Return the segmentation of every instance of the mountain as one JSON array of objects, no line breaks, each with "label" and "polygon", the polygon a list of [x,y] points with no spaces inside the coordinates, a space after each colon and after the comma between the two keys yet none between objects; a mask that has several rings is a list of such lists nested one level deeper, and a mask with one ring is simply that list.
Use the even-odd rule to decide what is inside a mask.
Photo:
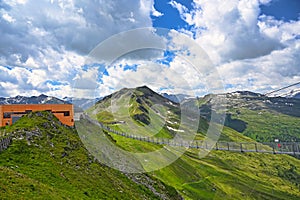
[{"label": "mountain", "polygon": [[[186,199],[299,199],[300,169],[300,160],[290,156],[282,155],[217,151],[213,150],[206,156],[202,158],[198,157],[204,151],[197,149],[187,149],[178,159],[164,168],[147,173],[174,188]],[[126,88],[116,92],[102,99],[94,106],[87,110],[90,116],[106,125],[112,130],[116,130],[131,134],[135,137],[148,137],[168,139],[183,135],[189,131],[189,125],[180,123],[182,119],[180,105],[169,100],[156,93],[144,85],[137,88]],[[250,92],[240,92],[218,95],[208,95],[204,98],[184,100],[182,107],[190,108],[190,124],[194,120],[193,116],[197,110],[193,110],[193,105],[201,108],[211,112],[220,112],[216,110],[210,110],[213,104],[217,104],[217,108],[224,109],[228,114],[235,113],[238,108],[240,115],[260,112],[263,109],[267,111],[272,108],[276,113],[284,109],[275,105],[286,105],[286,99],[267,99],[262,95]],[[126,152],[143,153],[165,151],[152,162],[145,156],[141,163],[145,162],[144,168],[155,166],[163,161],[161,157],[175,152],[167,145],[159,145],[146,141],[140,141],[118,135],[111,131],[106,130],[97,142],[100,148],[96,152],[107,146],[106,142],[109,141]],[[224,126],[219,140],[231,142],[249,142],[253,144],[256,141],[229,127]],[[201,112],[199,127],[194,139],[199,141],[205,139],[207,130],[210,125],[204,118],[209,116]],[[297,127],[298,117],[281,114],[283,122],[293,119],[293,128]],[[86,133],[84,128],[82,134],[94,140],[97,136],[99,128],[95,127],[95,135]],[[230,100],[228,110],[222,103],[221,96]],[[256,123],[256,129],[264,129],[264,124]],[[231,122],[237,119],[232,115]],[[127,162],[120,156],[121,162]],[[212,127],[218,127],[218,124],[213,124]],[[286,113],[293,113],[289,109]],[[263,118],[264,122],[270,118]],[[247,122],[241,120],[248,127]],[[280,127],[280,121],[276,122]],[[88,129],[93,130],[90,126]],[[271,148],[267,146],[263,148]]]},{"label": "mountain", "polygon": [[295,98],[300,99],[300,92],[298,93],[297,93],[292,97]]},{"label": "mountain", "polygon": [[[163,111],[159,107],[163,107],[171,110],[175,112],[179,112],[178,108],[177,103],[171,101],[156,93],[152,90],[146,86],[142,86],[135,89],[131,89],[125,88],[112,94],[105,97],[102,100],[98,101],[94,107],[92,107],[93,113],[100,111],[97,115],[97,119],[101,121],[101,117],[105,116],[106,118],[111,115],[106,114],[112,109],[116,111],[116,108],[128,108],[129,112],[129,116],[128,113],[123,113],[124,109],[121,109],[120,112],[115,112],[114,116],[115,118],[115,122],[120,121],[125,121],[130,117],[137,123],[144,126],[150,124],[150,115],[155,113],[161,116],[163,115]],[[102,111],[106,113],[105,115],[102,115]],[[111,123],[115,123],[112,120]],[[156,105],[160,105],[156,107]]]},{"label": "mountain", "polygon": [[184,100],[188,98],[192,98],[188,95],[183,94],[179,94],[173,95],[175,94],[162,93],[161,95],[166,98],[176,103],[180,103]]},{"label": "mountain", "polygon": [[66,102],[62,100],[55,97],[52,97],[42,94],[38,96],[24,97],[26,96],[19,96],[6,98],[0,97],[0,104],[65,104]]},{"label": "mountain", "polygon": [[154,177],[143,174],[129,174],[123,173],[105,166],[101,163],[87,151],[75,129],[64,126],[57,120],[51,112],[41,112],[31,113],[23,117],[12,126],[0,130],[0,138],[4,138],[3,132],[9,133],[12,138],[12,143],[7,150],[0,152],[0,195],[1,199],[181,199],[180,195],[171,187]]},{"label": "mountain", "polygon": [[296,89],[288,90],[286,89],[280,92],[274,93],[272,95],[279,97],[291,98],[295,98],[299,99],[300,97],[300,89],[298,88],[294,88]]},{"label": "mountain", "polygon": [[85,110],[92,106],[97,102],[103,98],[88,99],[84,98],[76,98],[68,97],[64,97],[63,100],[67,102],[69,102],[78,107],[84,110]]},{"label": "mountain", "polygon": [[290,98],[295,98],[300,99],[300,89],[295,89],[293,90],[292,90],[287,94],[284,96]]},{"label": "mountain", "polygon": [[[245,142],[253,145],[256,141],[246,136],[245,131],[252,127],[258,131],[264,130],[267,123],[276,130],[283,128],[295,131],[299,123],[299,118],[289,110],[284,114],[286,99],[270,99],[258,94],[246,92],[240,92],[217,95],[208,95],[202,98],[186,100],[180,105],[171,101],[156,93],[145,86],[136,88],[125,88],[102,99],[86,111],[90,117],[101,122],[110,129],[104,129],[82,117],[76,124],[76,129],[64,126],[48,111],[31,113],[22,117],[12,126],[0,128],[0,144],[3,138],[12,137],[12,143],[7,149],[0,152],[0,199],[181,199],[299,199],[300,171],[300,160],[289,155],[221,151],[179,147],[147,141],[143,141],[115,134],[113,130],[132,134],[135,138],[152,137],[153,141],[159,138],[166,141],[175,138],[179,138],[185,141],[185,134],[195,128],[192,124],[196,119],[195,114],[199,110],[195,108],[207,109],[200,113],[199,123],[193,140],[200,141],[206,138],[206,133],[209,127],[217,128],[221,126],[216,123],[209,123],[206,118],[210,112],[226,112],[231,118],[229,125],[239,119],[246,124],[246,128],[242,133],[226,126],[222,127],[222,131],[219,140],[229,144],[233,142]],[[104,161],[111,161],[123,169],[123,165],[128,164],[146,169],[156,166],[175,156],[176,159],[172,160],[163,168],[145,172],[132,174],[116,170],[106,166]],[[118,156],[118,151],[111,150],[112,146],[121,149],[123,153],[136,154],[139,160]],[[259,112],[265,116],[254,123]],[[261,148],[272,149],[268,146],[256,143]],[[229,109],[221,98],[227,98]],[[176,154],[183,149],[182,155]],[[184,111],[191,111],[184,116]],[[155,155],[151,161],[151,154]]]},{"label": "mountain", "polygon": [[27,97],[25,96],[19,96],[6,98],[0,97],[0,104],[73,104],[74,106],[74,112],[77,113],[83,112],[83,110],[93,105],[97,99],[96,100],[86,99],[75,99],[66,97],[62,99],[41,94],[42,95],[36,96]]},{"label": "mountain", "polygon": [[[283,141],[300,141],[300,99],[280,97],[268,97],[261,94],[249,92],[239,91],[231,93],[215,95],[208,95],[198,100],[201,115],[207,119],[210,119],[211,114],[219,112],[221,110],[213,109],[213,105],[218,105],[222,107],[226,107],[226,116],[225,125],[234,129],[239,132],[260,142],[272,142],[276,139]],[[225,100],[221,106],[220,99]]]}]

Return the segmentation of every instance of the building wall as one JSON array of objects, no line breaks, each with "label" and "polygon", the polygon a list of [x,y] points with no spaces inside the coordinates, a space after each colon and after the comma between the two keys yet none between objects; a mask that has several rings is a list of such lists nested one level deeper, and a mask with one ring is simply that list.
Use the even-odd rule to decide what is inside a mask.
[{"label": "building wall", "polygon": [[37,111],[43,111],[47,110],[52,112],[63,124],[70,126],[74,126],[74,120],[73,105],[71,104],[13,104],[9,105],[0,105],[0,127],[7,125],[11,125],[14,117],[14,119],[15,119],[22,116],[27,113]]}]

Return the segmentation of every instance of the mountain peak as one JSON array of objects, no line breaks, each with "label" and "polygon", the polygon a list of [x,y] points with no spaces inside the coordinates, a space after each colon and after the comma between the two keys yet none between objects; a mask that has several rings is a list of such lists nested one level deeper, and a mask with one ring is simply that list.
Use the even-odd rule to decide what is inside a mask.
[{"label": "mountain peak", "polygon": [[263,95],[261,94],[249,91],[237,91],[230,94],[239,94],[245,96],[252,96],[259,97]]},{"label": "mountain peak", "polygon": [[133,90],[136,90],[142,92],[146,95],[157,93],[151,89],[147,86],[143,85],[145,86],[138,87]]},{"label": "mountain peak", "polygon": [[43,98],[47,98],[48,96],[44,94],[42,94],[37,97]]},{"label": "mountain peak", "polygon": [[144,89],[151,90],[148,86],[144,85],[142,86],[140,86],[135,89]]}]

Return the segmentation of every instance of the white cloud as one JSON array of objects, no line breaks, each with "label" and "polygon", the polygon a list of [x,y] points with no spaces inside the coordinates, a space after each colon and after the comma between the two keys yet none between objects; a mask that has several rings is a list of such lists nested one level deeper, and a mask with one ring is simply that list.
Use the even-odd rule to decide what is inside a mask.
[{"label": "white cloud", "polygon": [[[45,0],[38,1],[30,0],[15,0],[11,1],[3,2],[0,15],[5,20],[0,20],[0,66],[11,66],[12,68],[6,75],[5,79],[1,75],[0,84],[1,88],[9,88],[9,91],[4,91],[0,94],[12,96],[20,94],[23,95],[39,92],[49,94],[54,94],[60,97],[71,95],[73,80],[76,75],[81,73],[81,67],[85,62],[85,56],[100,42],[117,33],[135,28],[149,26],[153,25],[150,16],[153,0],[133,0],[127,1],[123,0],[107,1],[103,0],[97,1],[67,0],[68,1],[56,0],[47,1]],[[48,81],[63,82],[63,85],[53,85]]]},{"label": "white cloud", "polygon": [[300,61],[298,58],[300,51],[300,41],[296,45],[281,50],[273,51],[271,54],[255,59],[236,61],[224,64],[219,67],[219,71],[226,84],[230,84],[239,88],[229,88],[229,91],[238,90],[245,90],[245,89],[262,93],[267,92],[273,89],[277,89],[294,83],[300,81]]},{"label": "white cloud", "polygon": [[6,13],[5,12],[2,16],[3,19],[10,23],[12,23],[16,21],[15,19],[8,14]]},{"label": "white cloud", "polygon": [[164,14],[156,10],[152,4],[152,9],[151,14],[156,17],[160,17],[164,15]]},{"label": "white cloud", "polygon": [[279,21],[270,16],[263,15],[259,17],[258,25],[260,29],[261,33],[262,32],[271,38],[278,40],[282,43],[288,46],[289,45],[295,41],[300,32],[300,21],[291,21],[289,22]]},{"label": "white cloud", "polygon": [[220,0],[216,0],[212,1],[196,1],[196,9],[190,12],[182,12],[182,18],[186,20],[190,25],[194,25],[196,33],[196,40],[210,55],[216,64],[233,60],[237,60],[257,57],[269,54],[274,50],[282,48],[282,45],[277,41],[260,32],[258,25],[258,16],[260,11],[258,0],[246,0],[225,2]]},{"label": "white cloud", "polygon": [[[210,71],[203,62],[202,57],[189,55],[190,62],[204,64],[201,72],[197,73],[183,57],[188,55],[189,51],[183,51],[173,59],[168,67],[152,62],[155,58],[162,56],[162,52],[149,50],[134,52],[141,42],[136,35],[128,39],[126,45],[132,47],[132,54],[120,55],[118,62],[125,64],[140,64],[136,71],[126,70],[119,66],[108,69],[109,76],[103,75],[103,85],[95,82],[100,73],[94,69],[85,70],[81,68],[86,62],[86,55],[99,43],[116,33],[140,27],[151,27],[152,23],[150,15],[158,17],[164,15],[153,8],[153,0],[118,0],[110,1],[54,0],[48,1],[14,0],[4,2],[0,14],[3,20],[0,20],[0,70],[1,74],[0,83],[0,96],[31,95],[41,93],[60,97],[72,96],[74,80],[83,82],[77,92],[86,97],[103,96],[123,87],[133,87],[148,84],[157,90],[161,88],[170,86],[168,90],[177,93],[188,93],[192,91],[189,87],[198,93],[202,93],[213,88],[221,88],[213,81],[217,73],[205,73]],[[230,90],[251,90],[260,92],[292,83],[300,79],[299,43],[300,21],[285,22],[277,20],[270,16],[260,15],[260,4],[268,4],[272,0],[233,0],[229,1],[217,0],[195,0],[193,4],[194,9],[190,10],[175,0],[171,0],[170,4],[179,11],[182,18],[191,26],[191,30],[181,30],[205,50],[219,70],[221,77]],[[174,49],[186,47],[192,50],[197,48],[194,43],[180,38],[174,30],[169,36],[173,37]],[[115,43],[108,43],[105,51],[100,54],[108,60],[115,54],[111,52],[117,49],[122,53],[122,45]],[[142,35],[149,40],[148,46],[156,46],[164,42],[162,38],[153,38]],[[63,83],[56,85],[51,82]],[[94,89],[97,85],[96,95]],[[111,55],[105,57],[106,53]]]},{"label": "white cloud", "polygon": [[188,9],[183,5],[173,0],[171,0],[169,3],[170,5],[178,10],[180,14],[182,14],[188,11]]},{"label": "white cloud", "polygon": [[194,9],[187,11],[174,3],[181,15],[181,18],[194,27],[192,29],[194,39],[208,54],[217,67],[224,81],[225,86],[232,90],[251,90],[259,92],[264,92],[274,88],[279,88],[299,80],[300,74],[300,67],[299,44],[300,20],[287,22],[276,20],[273,16],[260,15],[260,4],[267,4],[271,2],[270,0],[234,0],[230,1],[216,0],[203,1],[194,0]]}]

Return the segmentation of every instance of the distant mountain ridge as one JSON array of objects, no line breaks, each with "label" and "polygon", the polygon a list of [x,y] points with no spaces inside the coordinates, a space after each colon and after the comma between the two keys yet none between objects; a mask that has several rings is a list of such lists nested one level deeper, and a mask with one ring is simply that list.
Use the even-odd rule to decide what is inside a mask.
[{"label": "distant mountain ridge", "polygon": [[202,116],[209,120],[212,113],[217,113],[221,110],[213,108],[217,105],[226,112],[225,126],[232,128],[237,131],[260,142],[267,142],[274,141],[274,139],[278,139],[281,141],[300,141],[300,125],[299,121],[300,113],[300,99],[288,97],[269,97],[265,95],[251,92],[241,91],[222,94],[211,94],[199,99],[199,109]]},{"label": "distant mountain ridge", "polygon": [[65,97],[62,99],[56,98],[58,97],[49,96],[42,94],[38,96],[33,96],[29,97],[23,96],[17,95],[19,96],[4,98],[5,97],[0,97],[0,105],[11,104],[71,104],[75,105],[75,110],[79,110],[83,109],[84,110],[92,106],[98,101],[102,99],[102,98],[91,99],[79,98]]},{"label": "distant mountain ridge", "polygon": [[83,109],[84,110],[85,110],[92,106],[97,102],[103,99],[102,97],[96,98],[95,99],[81,98],[64,97],[63,100],[67,102],[69,102]]},{"label": "distant mountain ridge", "polygon": [[272,93],[272,95],[267,95],[273,97],[278,97],[293,98],[300,99],[300,88],[295,88],[291,90],[285,90]]},{"label": "distant mountain ridge", "polygon": [[184,100],[190,98],[191,98],[191,96],[184,94],[174,94],[162,93],[161,95],[166,98],[176,103],[180,103]]},{"label": "distant mountain ridge", "polygon": [[42,94],[38,96],[25,97],[27,96],[21,96],[19,95],[15,97],[7,97],[9,98],[0,97],[0,104],[65,104],[69,103],[58,98],[49,96]]},{"label": "distant mountain ridge", "polygon": [[290,98],[295,98],[300,99],[300,89],[296,89],[289,92],[289,93],[285,95],[285,97]]}]

